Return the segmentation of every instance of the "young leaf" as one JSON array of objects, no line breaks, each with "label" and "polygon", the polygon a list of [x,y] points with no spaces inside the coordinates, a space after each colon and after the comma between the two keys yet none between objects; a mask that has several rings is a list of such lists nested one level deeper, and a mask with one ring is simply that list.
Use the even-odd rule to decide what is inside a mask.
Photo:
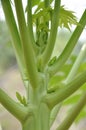
[{"label": "young leaf", "polygon": [[20,93],[16,92],[16,96],[19,101],[22,102],[22,95],[21,97]]},{"label": "young leaf", "polygon": [[16,91],[16,96],[20,103],[24,105],[25,106],[27,106],[27,102],[25,97],[23,95],[23,97],[17,92]]},{"label": "young leaf", "polygon": [[71,29],[69,28],[73,25],[77,25],[78,24],[76,16],[75,17],[74,12],[67,9],[66,10],[64,6],[65,5],[61,6],[60,13],[60,20],[59,25],[60,27],[64,27],[68,29],[69,30]]},{"label": "young leaf", "polygon": [[[64,27],[68,29],[69,30],[70,30],[72,25],[77,25],[78,24],[76,16],[75,17],[74,12],[67,9],[65,9],[64,5],[60,7],[60,16],[59,25],[62,29]],[[36,19],[40,19],[38,18],[43,17],[45,22],[44,22],[45,24],[47,20],[48,22],[52,20],[53,8],[51,8],[51,5],[47,8],[44,7],[44,2],[40,2],[37,8],[36,9],[34,14],[33,15],[33,23],[36,23]]]},{"label": "young leaf", "polygon": [[54,64],[57,58],[55,55],[50,61],[48,64],[50,66]]},{"label": "young leaf", "polygon": [[23,95],[22,102],[24,105],[25,106],[27,106],[27,102],[25,97]]}]

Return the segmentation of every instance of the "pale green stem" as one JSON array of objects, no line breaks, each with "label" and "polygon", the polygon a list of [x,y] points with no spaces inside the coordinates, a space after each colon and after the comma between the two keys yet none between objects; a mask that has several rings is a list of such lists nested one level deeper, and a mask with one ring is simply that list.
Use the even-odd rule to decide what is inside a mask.
[{"label": "pale green stem", "polygon": [[40,105],[37,105],[36,110],[35,108],[34,115],[32,116],[30,116],[29,120],[27,117],[27,120],[23,123],[22,124],[22,130],[50,130],[49,121],[50,115],[50,111],[47,105],[43,103],[40,103]]},{"label": "pale green stem", "polygon": [[28,35],[30,35],[31,40],[33,48],[36,54],[38,52],[38,48],[35,43],[34,35],[33,31],[33,27],[32,14],[32,1],[31,0],[27,0],[27,25],[28,31]]},{"label": "pale green stem", "polygon": [[29,37],[31,37],[29,33],[29,36],[28,33],[25,20],[23,9],[22,5],[22,1],[20,0],[14,0],[16,10],[17,16],[19,27],[21,39],[22,45],[23,46],[24,58],[26,65],[27,69],[27,73],[30,80],[30,82],[33,88],[36,88],[38,85],[38,76],[36,62],[35,55],[33,50],[31,38]]},{"label": "pale green stem", "polygon": [[50,109],[51,108],[52,108],[57,104],[61,102],[71,95],[76,91],[85,83],[86,83],[86,71],[83,72],[74,78],[70,83],[66,84],[63,88],[58,91],[56,91],[50,94],[47,94],[43,99],[43,101],[47,103]]},{"label": "pale green stem", "polygon": [[31,117],[29,118],[23,123],[22,124],[22,130],[35,130],[35,122],[33,116],[29,116]]},{"label": "pale green stem", "polygon": [[[50,4],[49,0],[44,0],[45,9],[46,8],[48,8]],[[50,21],[46,22],[47,28],[49,28],[49,22]]]},{"label": "pale green stem", "polygon": [[86,104],[86,91],[85,94],[82,96],[81,97],[77,104],[72,108],[70,112],[67,116],[63,121],[61,124],[56,130],[68,130],[74,121],[75,119],[79,114],[82,109]]},{"label": "pale green stem", "polygon": [[80,52],[71,70],[68,75],[67,80],[66,78],[65,83],[67,83],[71,81],[75,76],[78,70],[78,69],[80,66],[82,62],[86,55],[86,45],[85,43],[82,47]]},{"label": "pale green stem", "polygon": [[33,31],[32,18],[32,4],[31,0],[28,0],[27,3],[27,19],[28,31],[31,37],[30,36],[32,43],[33,41],[33,45],[35,41],[34,38]]},{"label": "pale green stem", "polygon": [[31,114],[31,108],[29,111],[29,108],[27,108],[20,104],[16,102],[10,97],[0,88],[0,103],[13,115],[20,121],[22,122],[26,119],[27,115]]},{"label": "pale green stem", "polygon": [[56,73],[58,72],[56,71],[60,71],[59,70],[64,64],[67,60],[74,48],[83,30],[86,24],[86,10],[85,10],[76,28],[68,42],[66,46],[61,54],[56,61],[55,64],[54,64],[50,67],[48,71],[49,71],[50,75],[52,75]]},{"label": "pale green stem", "polygon": [[55,0],[54,10],[52,18],[51,29],[49,39],[45,50],[42,56],[42,60],[43,60],[42,62],[43,68],[49,60],[50,58],[54,47],[57,34],[57,30],[59,21],[59,16],[60,8],[60,4],[61,0]]},{"label": "pale green stem", "polygon": [[[41,125],[41,129],[44,130],[49,130],[49,126],[50,128],[49,124],[50,114],[50,110],[46,104],[44,103],[42,103],[40,110],[40,115]],[[40,130],[40,129],[39,128],[39,130]]]}]

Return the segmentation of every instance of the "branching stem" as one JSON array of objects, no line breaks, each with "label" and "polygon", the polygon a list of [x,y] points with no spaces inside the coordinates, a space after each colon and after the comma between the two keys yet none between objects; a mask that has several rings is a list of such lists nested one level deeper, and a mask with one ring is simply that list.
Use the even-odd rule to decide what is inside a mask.
[{"label": "branching stem", "polygon": [[65,87],[61,89],[61,90],[53,92],[54,93],[48,94],[44,97],[43,101],[47,103],[50,108],[54,107],[55,105],[61,102],[71,95],[76,91],[85,83],[86,83],[86,71],[83,72],[74,78],[71,82],[64,86]]},{"label": "branching stem", "polygon": [[59,57],[58,58],[54,65],[52,65],[49,69],[49,73],[52,75],[56,73],[58,70],[59,72],[59,70],[64,64],[70,55],[73,50],[73,49],[75,46],[84,28],[86,24],[86,10],[85,10],[80,20],[80,21],[77,26],[71,37],[68,42],[66,46]]},{"label": "branching stem", "polygon": [[51,29],[49,39],[45,50],[42,56],[43,61],[41,62],[43,62],[43,66],[45,66],[47,62],[48,62],[50,58],[54,47],[57,34],[57,30],[59,22],[59,16],[60,8],[60,4],[61,0],[55,0],[54,10],[52,18]]},{"label": "branching stem", "polygon": [[20,0],[14,0],[16,11],[18,21],[20,33],[22,45],[23,47],[24,57],[26,65],[28,76],[30,80],[32,87],[35,88],[38,86],[38,76],[36,62],[35,55],[32,47],[32,43],[30,33],[28,36],[28,33],[25,20],[23,9],[22,5],[22,1]]},{"label": "branching stem", "polygon": [[28,109],[22,105],[20,105],[20,104],[16,102],[10,97],[0,88],[0,103],[13,115],[19,120],[22,122],[27,116],[28,114],[29,109]]}]

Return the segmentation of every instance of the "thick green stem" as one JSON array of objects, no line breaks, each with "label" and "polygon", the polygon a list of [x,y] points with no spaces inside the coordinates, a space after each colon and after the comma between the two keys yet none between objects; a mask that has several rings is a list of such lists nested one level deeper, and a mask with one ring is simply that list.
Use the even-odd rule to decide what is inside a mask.
[{"label": "thick green stem", "polygon": [[75,119],[79,114],[82,109],[86,104],[86,93],[85,93],[78,102],[71,110],[69,114],[67,116],[63,121],[61,124],[56,130],[68,130],[70,126],[71,126]]},{"label": "thick green stem", "polygon": [[47,103],[50,109],[51,108],[55,106],[55,105],[61,102],[71,95],[76,91],[85,83],[86,83],[86,71],[83,72],[76,77],[69,83],[64,86],[61,90],[53,92],[54,93],[48,94],[44,97],[43,101]]},{"label": "thick green stem", "polygon": [[38,52],[38,48],[35,43],[34,32],[33,31],[33,27],[32,14],[32,1],[31,0],[27,0],[27,11],[26,9],[27,13],[27,25],[28,31],[28,35],[30,35],[30,37],[32,44],[33,48],[36,54]]},{"label": "thick green stem", "polygon": [[49,73],[52,75],[56,73],[58,70],[59,72],[59,70],[64,64],[70,55],[73,50],[73,49],[75,46],[84,28],[86,24],[86,10],[85,10],[80,20],[80,21],[77,26],[71,37],[66,46],[61,54],[58,58],[56,62],[54,62],[56,63],[52,65],[49,69]]},{"label": "thick green stem", "polygon": [[50,128],[49,123],[50,115],[50,111],[48,107],[45,103],[42,103],[41,107],[40,110],[41,108],[40,113],[41,125],[41,129],[44,130],[49,130]]},{"label": "thick green stem", "polygon": [[22,1],[20,0],[14,0],[15,4],[16,11],[18,20],[19,27],[21,39],[22,45],[23,47],[24,57],[27,69],[28,76],[30,80],[30,82],[33,88],[36,88],[38,85],[38,75],[37,70],[36,61],[34,53],[32,46],[32,42],[30,36],[31,38],[30,33],[28,36],[28,33],[25,20],[23,9],[22,5]]},{"label": "thick green stem", "polygon": [[42,56],[43,62],[42,60],[43,64],[42,62],[43,66],[46,65],[46,64],[49,60],[50,58],[54,47],[57,34],[57,30],[59,21],[59,16],[60,8],[60,4],[61,0],[55,0],[54,10],[52,18],[51,29],[49,39],[45,50]]},{"label": "thick green stem", "polygon": [[71,81],[73,79],[77,72],[79,67],[80,67],[81,64],[86,55],[86,45],[85,43],[82,47],[80,52],[71,70],[68,75],[67,80],[66,78],[65,83],[67,83]]},{"label": "thick green stem", "polygon": [[32,19],[32,4],[31,0],[28,0],[27,3],[27,20],[28,30],[32,43],[34,44],[35,41],[34,40],[33,30]]},{"label": "thick green stem", "polygon": [[50,130],[49,122],[50,116],[50,111],[48,107],[45,103],[40,103],[40,105],[37,105],[35,110],[34,111],[34,115],[32,116],[30,116],[29,120],[28,117],[26,121],[22,123],[22,130]]},{"label": "thick green stem", "polygon": [[23,123],[22,124],[22,130],[35,130],[35,124],[33,116],[29,116],[31,117],[28,119]]},{"label": "thick green stem", "polygon": [[20,121],[22,122],[26,119],[27,115],[31,114],[31,110],[32,112],[31,108],[29,109],[20,104],[16,102],[10,97],[0,88],[0,103],[13,115]]}]

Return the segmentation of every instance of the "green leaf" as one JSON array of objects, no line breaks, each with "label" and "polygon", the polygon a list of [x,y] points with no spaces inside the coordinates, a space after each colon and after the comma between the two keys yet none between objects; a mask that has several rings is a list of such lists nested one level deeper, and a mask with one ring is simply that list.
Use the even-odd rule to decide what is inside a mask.
[{"label": "green leaf", "polygon": [[[67,9],[65,9],[64,5],[60,7],[60,14],[59,25],[62,29],[64,27],[68,29],[69,30],[70,30],[72,25],[77,25],[78,24],[76,16],[75,17],[74,12]],[[36,9],[34,14],[33,15],[33,23],[36,23],[36,19],[40,19],[42,17],[44,19],[43,23],[44,23],[48,22],[52,20],[53,8],[51,5],[47,8],[44,7],[44,2],[40,2],[37,8]]]},{"label": "green leaf", "polygon": [[81,95],[82,94],[77,94],[77,93],[73,95],[66,100],[65,99],[64,105],[71,105],[77,102],[79,99]]},{"label": "green leaf", "polygon": [[82,72],[82,71],[86,70],[86,61],[84,61],[80,66],[78,72]]},{"label": "green leaf", "polygon": [[32,7],[38,5],[41,0],[32,0]]},{"label": "green leaf", "polygon": [[81,88],[82,91],[86,91],[86,82]]},{"label": "green leaf", "polygon": [[59,25],[60,27],[64,27],[68,29],[69,31],[71,26],[72,25],[77,25],[78,24],[76,16],[75,17],[74,12],[67,9],[66,10],[64,6],[65,5],[61,6],[60,15],[60,20]]},{"label": "green leaf", "polygon": [[20,103],[24,105],[25,106],[27,106],[27,102],[25,97],[24,96],[22,97],[19,92],[16,92],[16,96]]},{"label": "green leaf", "polygon": [[57,58],[55,55],[49,62],[48,65],[50,66],[54,64]]},{"label": "green leaf", "polygon": [[54,92],[56,90],[63,89],[63,85],[62,82],[64,78],[64,74],[62,73],[54,76],[50,79],[47,91],[49,93]]},{"label": "green leaf", "polygon": [[[37,12],[38,11],[41,9],[43,10],[45,8],[44,3],[42,0],[41,2],[39,2],[38,6],[35,11],[36,14]],[[53,1],[54,0],[50,0],[50,5]]]},{"label": "green leaf", "polygon": [[65,75],[65,79],[66,77],[69,73],[72,67],[74,62],[75,62],[76,58],[76,56],[75,55],[71,55],[68,60],[61,69],[60,71],[64,73]]},{"label": "green leaf", "polygon": [[22,97],[19,92],[16,92],[16,96],[19,101],[22,102]]},{"label": "green leaf", "polygon": [[23,106],[27,106],[27,102],[25,97],[23,95],[22,103],[25,105]]},{"label": "green leaf", "polygon": [[35,11],[36,14],[40,9],[44,9],[44,2],[40,2],[38,6]]},{"label": "green leaf", "polygon": [[[33,23],[35,23],[37,19],[40,20],[38,19],[43,19],[45,20],[41,20],[41,24],[42,23],[44,22],[44,23],[50,20],[50,16],[49,16],[51,11],[52,11],[51,7],[44,8],[42,7],[42,10],[41,7],[37,8],[39,9],[36,9],[35,14],[34,12],[32,19],[33,17]],[[42,5],[39,6],[42,6],[43,6],[43,4],[42,2]]]}]

